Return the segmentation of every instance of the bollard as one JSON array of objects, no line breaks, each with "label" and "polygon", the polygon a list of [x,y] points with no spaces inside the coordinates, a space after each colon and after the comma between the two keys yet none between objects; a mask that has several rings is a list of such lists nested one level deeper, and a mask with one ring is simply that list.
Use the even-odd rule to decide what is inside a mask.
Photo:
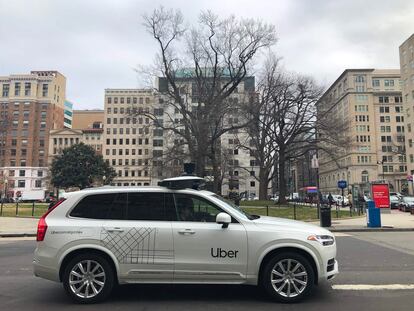
[{"label": "bollard", "polygon": [[339,218],[339,213],[338,204],[336,207],[336,218]]},{"label": "bollard", "polygon": [[16,217],[18,214],[18,210],[19,204],[20,203],[16,202]]},{"label": "bollard", "polygon": [[269,207],[270,206],[266,205],[266,215],[269,216]]},{"label": "bollard", "polygon": [[0,216],[2,216],[3,212],[3,199],[1,202],[0,212]]},{"label": "bollard", "polygon": [[298,219],[297,218],[296,213],[296,203],[294,203],[294,220]]},{"label": "bollard", "polygon": [[34,215],[35,202],[33,200],[32,205],[32,218]]}]

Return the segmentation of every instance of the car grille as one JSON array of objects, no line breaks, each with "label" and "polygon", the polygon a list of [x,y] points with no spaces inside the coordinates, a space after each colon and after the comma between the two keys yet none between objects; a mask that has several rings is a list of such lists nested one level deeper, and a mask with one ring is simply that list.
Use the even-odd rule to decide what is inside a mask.
[{"label": "car grille", "polygon": [[327,272],[329,272],[333,270],[334,270],[335,260],[334,258],[330,259],[329,258],[327,265]]}]

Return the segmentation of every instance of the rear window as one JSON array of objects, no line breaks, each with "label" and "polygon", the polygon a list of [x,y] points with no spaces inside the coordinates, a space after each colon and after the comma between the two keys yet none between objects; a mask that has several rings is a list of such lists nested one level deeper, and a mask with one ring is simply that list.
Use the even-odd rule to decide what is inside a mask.
[{"label": "rear window", "polygon": [[102,194],[90,195],[82,199],[71,212],[69,216],[75,217],[97,219],[125,219],[127,206],[127,193],[112,193],[110,194]]},{"label": "rear window", "polygon": [[137,192],[135,193],[128,193],[128,205],[127,220],[164,220],[164,195],[159,193],[147,193]]},{"label": "rear window", "polygon": [[127,193],[122,193],[100,194],[90,195],[82,199],[71,212],[70,216],[74,217],[96,219],[125,220],[151,220],[156,221],[171,220],[175,220],[177,217],[174,204],[173,195],[168,193],[150,192],[129,192]]}]

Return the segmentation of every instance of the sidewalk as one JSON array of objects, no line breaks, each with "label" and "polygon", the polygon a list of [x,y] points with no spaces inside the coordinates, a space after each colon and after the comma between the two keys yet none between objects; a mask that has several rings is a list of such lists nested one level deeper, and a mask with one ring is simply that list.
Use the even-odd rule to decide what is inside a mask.
[{"label": "sidewalk", "polygon": [[[394,210],[389,214],[381,214],[381,220],[382,228],[367,228],[366,223],[366,217],[364,216],[346,219],[336,219],[332,220],[332,227],[328,228],[330,230],[334,232],[350,232],[373,231],[414,231],[414,215]],[[6,217],[0,217],[0,237],[36,236],[38,219],[32,218]],[[319,221],[312,221],[313,224],[319,225]]]},{"label": "sidewalk", "polygon": [[[366,216],[349,219],[332,219],[332,227],[328,228],[330,230],[334,232],[348,232],[371,231],[414,231],[414,216],[409,213],[401,212],[397,210],[392,210],[390,214],[381,214],[381,228],[367,228],[367,221]],[[310,222],[314,224],[319,225],[319,222]]]},{"label": "sidewalk", "polygon": [[8,217],[0,217],[0,237],[11,237],[32,236],[36,236],[38,219],[36,218],[30,218]]}]

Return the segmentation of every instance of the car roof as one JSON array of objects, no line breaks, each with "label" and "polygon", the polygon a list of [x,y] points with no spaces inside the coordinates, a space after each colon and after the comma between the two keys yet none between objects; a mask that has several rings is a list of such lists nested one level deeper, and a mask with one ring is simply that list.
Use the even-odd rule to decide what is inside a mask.
[{"label": "car roof", "polygon": [[213,195],[213,192],[205,191],[204,190],[200,191],[188,188],[182,189],[171,189],[166,187],[160,186],[104,186],[102,187],[88,188],[77,191],[71,192],[67,192],[61,197],[67,198],[74,195],[99,194],[111,193],[126,192],[179,192],[181,191],[189,193],[208,195]]}]

